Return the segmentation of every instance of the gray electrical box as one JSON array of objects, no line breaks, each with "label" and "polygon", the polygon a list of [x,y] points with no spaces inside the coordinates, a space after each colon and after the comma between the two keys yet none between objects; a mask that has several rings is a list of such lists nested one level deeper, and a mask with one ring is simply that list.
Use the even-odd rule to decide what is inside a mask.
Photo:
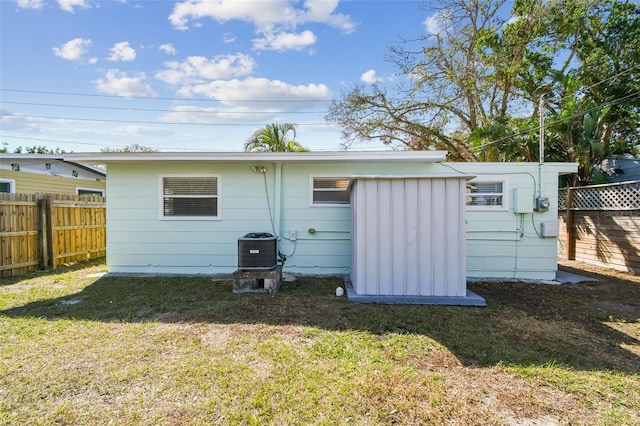
[{"label": "gray electrical box", "polygon": [[541,222],[541,233],[542,237],[548,238],[549,237],[558,237],[559,235],[559,222],[555,221],[550,221],[546,222]]},{"label": "gray electrical box", "polygon": [[550,202],[548,197],[537,197],[535,201],[535,211],[538,212],[546,212],[548,211],[550,206]]}]

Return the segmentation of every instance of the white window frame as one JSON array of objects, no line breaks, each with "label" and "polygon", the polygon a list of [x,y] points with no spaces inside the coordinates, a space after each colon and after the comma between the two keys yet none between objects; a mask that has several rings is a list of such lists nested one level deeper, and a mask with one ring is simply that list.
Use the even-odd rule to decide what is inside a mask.
[{"label": "white window frame", "polygon": [[[202,221],[222,220],[222,205],[221,174],[161,174],[158,179],[159,219],[160,220]],[[164,216],[164,178],[168,177],[189,178],[211,177],[217,179],[217,216]]]},{"label": "white window frame", "polygon": [[[473,211],[505,211],[509,210],[509,183],[507,179],[500,176],[484,175],[480,175],[468,181],[471,183],[484,183],[489,184],[498,183],[502,184],[502,194],[494,193],[487,193],[487,195],[502,195],[502,205],[466,205],[466,210]],[[468,195],[465,193],[465,200]]]},{"label": "white window frame", "polygon": [[[317,178],[339,179],[342,180],[350,181],[350,176],[343,174],[314,174],[309,176],[309,205],[312,207],[350,207],[351,205],[350,201],[344,204],[342,203],[314,203],[314,193],[316,190],[314,187],[314,180]],[[345,189],[329,189],[323,190],[328,192],[331,191],[349,191],[348,187]]]},{"label": "white window frame", "polygon": [[92,195],[98,195],[104,197],[105,191],[104,189],[95,188],[83,187],[76,187],[76,195],[80,195],[79,192],[82,191],[88,191],[96,193]]},{"label": "white window frame", "polygon": [[3,183],[9,183],[9,193],[15,193],[15,180],[13,179],[0,178],[0,182]]}]

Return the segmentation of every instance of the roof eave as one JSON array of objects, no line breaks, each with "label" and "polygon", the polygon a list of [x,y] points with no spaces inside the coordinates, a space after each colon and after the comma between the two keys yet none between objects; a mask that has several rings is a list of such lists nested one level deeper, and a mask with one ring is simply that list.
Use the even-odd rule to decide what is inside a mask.
[{"label": "roof eave", "polygon": [[332,151],[326,152],[279,153],[272,152],[205,152],[183,153],[177,152],[131,153],[72,153],[63,155],[65,160],[87,164],[104,164],[124,162],[176,161],[245,162],[249,161],[262,162],[308,162],[312,161],[321,162],[328,161],[335,162],[340,161],[361,162],[384,161],[407,162],[440,162],[445,160],[447,151],[360,151],[356,152],[346,151]]},{"label": "roof eave", "polygon": [[[89,165],[80,163],[74,160],[68,160],[64,158],[67,154],[33,154],[11,153],[0,154],[0,159],[17,160],[40,160],[57,161],[69,164],[95,174],[106,177],[105,171],[96,168]],[[99,164],[98,162],[93,164]]]}]

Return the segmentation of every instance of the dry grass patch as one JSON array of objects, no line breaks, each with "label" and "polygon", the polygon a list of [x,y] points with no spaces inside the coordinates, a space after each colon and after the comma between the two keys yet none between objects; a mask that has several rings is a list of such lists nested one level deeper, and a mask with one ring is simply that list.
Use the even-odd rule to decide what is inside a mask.
[{"label": "dry grass patch", "polygon": [[600,274],[598,283],[562,286],[475,283],[472,289],[488,299],[488,308],[361,305],[333,296],[339,278],[303,279],[287,284],[275,295],[232,295],[230,282],[214,283],[206,278],[99,277],[105,265],[92,263],[53,274],[36,274],[1,282],[0,294],[0,424],[73,425],[310,424],[440,424],[469,425],[640,424],[640,359],[638,355],[640,292],[637,280]]}]

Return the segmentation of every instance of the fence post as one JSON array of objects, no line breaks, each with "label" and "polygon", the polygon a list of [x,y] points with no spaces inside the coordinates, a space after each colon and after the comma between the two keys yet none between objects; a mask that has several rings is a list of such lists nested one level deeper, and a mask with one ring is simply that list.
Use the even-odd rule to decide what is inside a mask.
[{"label": "fence post", "polygon": [[573,201],[574,195],[574,188],[569,186],[567,193],[567,204],[566,208],[567,214],[566,226],[567,230],[567,239],[566,243],[567,251],[566,249],[567,260],[575,260],[576,239],[576,235],[574,223],[574,211],[573,209],[574,205]]},{"label": "fence post", "polygon": [[40,236],[39,240],[40,262],[41,269],[52,269],[51,255],[52,251],[51,229],[52,225],[51,218],[51,207],[50,196],[46,194],[37,194],[38,201],[39,221],[39,232]]}]

